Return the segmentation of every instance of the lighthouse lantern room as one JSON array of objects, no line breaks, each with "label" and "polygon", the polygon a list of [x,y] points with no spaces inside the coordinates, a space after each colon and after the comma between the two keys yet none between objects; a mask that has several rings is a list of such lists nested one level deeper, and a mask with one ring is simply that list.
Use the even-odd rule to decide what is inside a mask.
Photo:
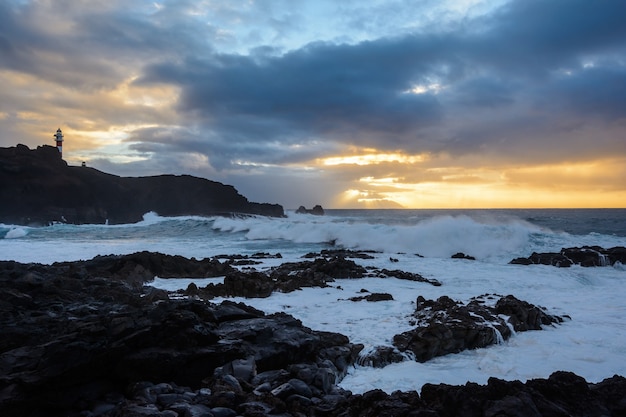
[{"label": "lighthouse lantern room", "polygon": [[55,137],[56,141],[56,146],[62,158],[62,148],[63,136],[62,132],[60,128],[58,128],[55,135],[52,136]]}]

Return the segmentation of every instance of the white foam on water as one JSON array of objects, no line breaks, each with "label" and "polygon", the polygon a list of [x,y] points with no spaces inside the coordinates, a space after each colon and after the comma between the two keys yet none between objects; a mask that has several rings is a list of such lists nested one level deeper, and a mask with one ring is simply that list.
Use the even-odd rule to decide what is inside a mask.
[{"label": "white foam on water", "polygon": [[216,284],[223,283],[225,277],[200,278],[165,278],[155,277],[153,281],[148,282],[145,284],[153,287],[170,291],[185,290],[192,282],[198,287],[204,287],[210,284]]},{"label": "white foam on water", "polygon": [[11,227],[4,237],[6,239],[18,239],[27,236],[28,232],[27,228],[25,227]]},{"label": "white foam on water", "polygon": [[[464,384],[467,380],[484,384],[491,376],[509,380],[545,377],[558,370],[572,371],[594,383],[618,373],[626,376],[626,324],[623,319],[626,314],[626,290],[622,283],[625,277],[623,271],[615,268],[557,268],[549,266],[498,265],[464,260],[418,258],[405,255],[396,266],[406,271],[417,272],[444,283],[439,287],[391,278],[339,279],[328,288],[308,288],[290,293],[274,293],[269,298],[257,299],[234,298],[269,313],[281,311],[291,314],[312,329],[338,332],[347,335],[353,343],[363,343],[367,349],[382,345],[390,346],[394,335],[410,329],[409,318],[415,307],[414,301],[419,294],[430,300],[445,295],[467,303],[471,297],[488,293],[504,295],[513,294],[518,298],[546,308],[549,314],[568,315],[572,318],[557,326],[545,326],[544,330],[519,333],[499,345],[440,357],[424,363],[407,361],[380,369],[360,366],[351,369],[341,386],[354,392],[363,392],[376,388],[391,392],[395,390],[419,390],[424,383]],[[348,298],[360,295],[362,290],[391,293],[395,300],[370,303],[349,301]],[[381,253],[376,260],[359,262],[389,267],[387,258]]]},{"label": "white foam on water", "polygon": [[[626,268],[622,263],[611,267],[584,268],[577,266],[565,268],[538,265],[524,266],[507,264],[511,259],[537,252],[559,251],[562,247],[597,245],[605,247],[626,246],[626,237],[594,233],[579,235],[551,231],[510,216],[486,217],[463,215],[440,215],[424,218],[419,216],[383,223],[357,217],[295,215],[274,219],[259,217],[229,218],[203,218],[193,217],[165,218],[150,214],[134,225],[55,225],[43,228],[27,228],[20,226],[1,226],[5,237],[0,240],[0,259],[44,263],[92,258],[97,255],[131,253],[146,250],[201,259],[220,254],[249,254],[258,251],[282,253],[283,259],[265,259],[259,269],[299,260],[308,250],[317,251],[329,247],[325,242],[352,248],[380,250],[372,260],[356,260],[360,265],[414,272],[443,283],[441,287],[390,278],[340,279],[327,288],[309,288],[286,294],[276,293],[265,299],[235,299],[270,313],[284,310],[312,329],[338,332],[347,335],[353,343],[363,343],[367,349],[391,343],[393,336],[411,328],[408,319],[415,307],[414,302],[419,295],[432,300],[444,295],[463,302],[486,293],[508,295],[545,307],[551,314],[570,315],[572,320],[544,330],[519,333],[500,345],[437,358],[422,364],[408,361],[378,369],[355,366],[340,385],[355,392],[378,388],[388,391],[418,389],[426,382],[460,384],[470,381],[485,383],[490,376],[511,380],[546,377],[556,370],[573,371],[593,383],[616,374],[626,375]],[[392,294],[394,300],[373,303],[348,301],[350,297],[362,295],[361,289]],[[188,287],[190,281],[156,278],[151,285],[171,290]],[[449,258],[458,251],[477,257],[477,261]],[[193,278],[197,286],[205,286],[205,281]]]}]

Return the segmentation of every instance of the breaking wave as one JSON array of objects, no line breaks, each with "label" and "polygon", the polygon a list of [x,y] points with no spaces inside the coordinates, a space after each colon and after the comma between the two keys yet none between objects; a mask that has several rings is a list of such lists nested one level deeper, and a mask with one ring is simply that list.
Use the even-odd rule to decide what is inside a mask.
[{"label": "breaking wave", "polygon": [[333,216],[318,217],[302,215],[290,215],[285,219],[248,218],[244,219],[214,219],[213,228],[222,232],[245,233],[246,239],[257,240],[283,239],[297,243],[330,243],[347,248],[388,252],[416,253],[427,257],[449,257],[452,253],[463,252],[478,257],[487,257],[494,254],[515,253],[527,248],[537,234],[546,234],[545,230],[519,219],[495,220],[478,220],[465,215],[451,216],[447,215],[434,217],[401,224],[373,223]]}]

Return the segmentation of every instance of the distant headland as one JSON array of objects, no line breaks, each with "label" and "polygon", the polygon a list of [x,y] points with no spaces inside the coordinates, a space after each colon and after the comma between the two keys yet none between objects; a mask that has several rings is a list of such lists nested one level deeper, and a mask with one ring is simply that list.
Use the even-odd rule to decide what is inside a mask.
[{"label": "distant headland", "polygon": [[45,225],[57,222],[76,224],[113,224],[132,223],[142,220],[144,214],[151,211],[163,216],[197,215],[202,216],[248,214],[276,217],[285,216],[282,205],[250,202],[232,186],[189,175],[163,175],[143,177],[122,177],[102,172],[87,166],[69,166],[62,158],[61,150],[56,147],[45,145],[32,150],[20,143],[17,147],[0,148],[0,222],[7,224],[34,225]]}]

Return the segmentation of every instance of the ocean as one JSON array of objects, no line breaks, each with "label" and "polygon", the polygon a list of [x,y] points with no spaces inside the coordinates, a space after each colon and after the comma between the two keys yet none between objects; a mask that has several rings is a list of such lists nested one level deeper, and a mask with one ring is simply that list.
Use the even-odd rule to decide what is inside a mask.
[{"label": "ocean", "polygon": [[[88,259],[98,255],[131,253],[145,250],[198,258],[237,254],[249,255],[261,252],[282,255],[281,259],[264,259],[257,269],[264,270],[285,262],[300,261],[303,255],[324,249],[343,248],[373,251],[374,260],[354,260],[361,265],[414,272],[441,282],[441,287],[389,278],[338,279],[328,288],[310,288],[290,293],[276,293],[266,299],[237,299],[269,313],[280,311],[291,314],[312,329],[338,332],[347,335],[353,343],[364,343],[366,351],[379,346],[389,346],[394,335],[410,329],[409,317],[415,308],[415,300],[419,295],[432,300],[444,295],[463,302],[484,294],[513,295],[522,300],[545,307],[550,314],[567,315],[572,318],[559,325],[517,334],[500,345],[439,357],[422,364],[409,360],[379,369],[355,365],[341,383],[343,388],[359,393],[378,388],[390,393],[396,390],[419,390],[424,383],[464,384],[469,381],[485,384],[489,377],[524,381],[535,378],[545,378],[557,370],[572,371],[594,383],[616,374],[626,375],[626,265],[588,268],[577,266],[566,268],[538,265],[523,266],[508,264],[514,258],[527,257],[533,252],[555,252],[564,247],[596,245],[606,248],[626,245],[626,209],[518,209],[514,210],[327,210],[324,216],[303,215],[288,211],[286,218],[244,217],[204,217],[190,216],[167,218],[148,212],[140,223],[125,225],[78,225],[56,224],[46,227],[30,227],[0,224],[0,259],[44,263]],[[156,277],[150,285],[171,290],[184,288],[192,281],[201,286],[224,277],[163,279]],[[394,300],[374,303],[348,301],[362,290],[391,293]],[[458,251],[473,256],[476,260],[450,259]]]}]

